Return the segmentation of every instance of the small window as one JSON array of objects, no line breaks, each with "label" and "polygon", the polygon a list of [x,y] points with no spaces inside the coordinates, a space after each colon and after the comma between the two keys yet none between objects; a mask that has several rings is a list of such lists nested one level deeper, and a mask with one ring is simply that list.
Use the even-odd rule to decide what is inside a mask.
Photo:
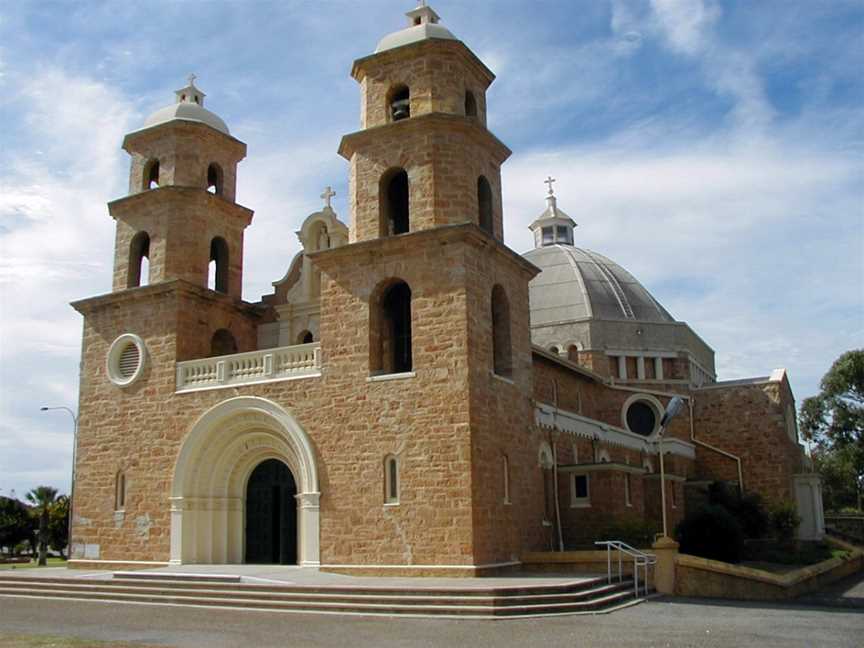
[{"label": "small window", "polygon": [[479,176],[477,185],[478,207],[479,212],[478,217],[479,226],[491,235],[494,229],[493,220],[493,203],[492,192],[490,184],[484,176]]},{"label": "small window", "polygon": [[559,348],[556,346],[551,346],[549,349],[550,353],[557,355],[559,354]]},{"label": "small window", "polygon": [[556,228],[556,241],[559,243],[563,243],[568,245],[572,245],[572,241],[570,237],[570,230],[567,226],[558,225]]},{"label": "small window", "polygon": [[571,485],[571,507],[575,508],[586,507],[590,506],[589,477],[585,474],[571,474],[570,487]]},{"label": "small window", "polygon": [[632,506],[631,497],[631,475],[628,473],[624,473],[624,486],[625,506]]},{"label": "small window", "polygon": [[142,231],[137,233],[131,241],[127,274],[127,287],[132,288],[149,284],[150,280],[150,265],[149,261],[150,249],[150,238],[147,232]]},{"label": "small window", "polygon": [[110,348],[106,362],[106,367],[109,379],[114,384],[121,387],[130,385],[141,377],[146,359],[146,348],[143,341],[139,336],[132,334],[124,334],[115,339]]},{"label": "small window", "polygon": [[221,237],[217,237],[212,238],[210,252],[210,263],[208,275],[208,288],[219,292],[228,293],[228,268],[229,254],[227,242]]},{"label": "small window", "polygon": [[211,344],[210,357],[214,357],[228,355],[236,354],[238,351],[237,343],[232,333],[227,329],[222,328],[216,331],[211,338]]},{"label": "small window", "polygon": [[474,94],[470,91],[466,91],[465,98],[465,115],[469,117],[477,117],[477,103]]},{"label": "small window", "polygon": [[502,468],[503,490],[503,504],[511,504],[510,495],[510,485],[509,462],[508,456],[506,454],[502,456]]},{"label": "small window", "polygon": [[222,195],[223,191],[223,175],[221,167],[215,163],[209,165],[207,173],[207,191],[216,195]]},{"label": "small window", "polygon": [[491,301],[493,356],[493,370],[496,375],[508,378],[513,376],[512,355],[511,328],[509,301],[503,287],[499,285],[495,285],[492,292]]},{"label": "small window", "polygon": [[147,162],[144,168],[143,181],[143,189],[145,190],[157,188],[159,186],[160,168],[158,158]]},{"label": "small window", "polygon": [[396,168],[389,171],[383,175],[379,185],[381,230],[381,237],[406,233],[410,231],[409,202],[409,185],[408,174],[404,169]]},{"label": "small window", "polygon": [[115,489],[115,511],[125,511],[126,491],[126,480],[124,472],[121,471],[116,474]]},{"label": "small window", "polygon": [[403,84],[392,89],[389,94],[388,102],[390,118],[392,122],[400,121],[404,119],[410,118],[410,91],[408,87]]},{"label": "small window", "polygon": [[412,353],[411,310],[411,289],[405,282],[396,280],[379,288],[376,292],[381,297],[370,299],[370,373],[375,374],[390,374],[411,372],[413,366]]},{"label": "small window", "polygon": [[389,455],[385,460],[384,464],[385,472],[385,504],[393,505],[399,503],[399,469],[397,456]]},{"label": "small window", "polygon": [[554,244],[554,229],[552,226],[542,227],[542,244],[545,246]]}]

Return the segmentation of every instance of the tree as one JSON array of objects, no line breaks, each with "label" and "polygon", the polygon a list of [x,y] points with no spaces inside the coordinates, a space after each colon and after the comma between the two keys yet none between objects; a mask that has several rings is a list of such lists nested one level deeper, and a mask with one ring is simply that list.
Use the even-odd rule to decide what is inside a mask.
[{"label": "tree", "polygon": [[821,381],[819,394],[803,401],[800,412],[801,428],[804,438],[815,443],[820,451],[836,451],[850,467],[854,478],[854,487],[859,494],[864,490],[864,349],[847,351],[837,359]]},{"label": "tree", "polygon": [[68,543],[69,517],[69,500],[67,496],[61,495],[56,500],[49,513],[48,534],[49,544],[51,548],[60,553],[61,557],[65,559],[64,551]]},{"label": "tree", "polygon": [[826,511],[838,511],[847,507],[856,507],[858,503],[858,494],[856,486],[856,476],[855,469],[850,452],[843,448],[837,449],[817,445],[811,453],[815,471],[822,477],[824,507]]},{"label": "tree", "polygon": [[34,531],[34,525],[32,517],[26,504],[14,498],[0,497],[0,547],[9,547],[10,554],[14,555],[16,546],[32,538]]},{"label": "tree", "polygon": [[38,564],[44,567],[47,563],[47,554],[49,539],[48,530],[51,508],[55,504],[58,492],[56,488],[45,486],[40,486],[27,493],[26,499],[34,505],[34,513],[38,518],[39,524],[38,537],[39,551]]}]

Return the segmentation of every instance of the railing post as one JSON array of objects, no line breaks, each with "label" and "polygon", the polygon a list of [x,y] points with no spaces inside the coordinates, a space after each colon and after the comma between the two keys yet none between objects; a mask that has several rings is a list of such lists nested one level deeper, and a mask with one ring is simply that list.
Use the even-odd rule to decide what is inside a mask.
[{"label": "railing post", "polygon": [[264,376],[272,376],[273,372],[273,358],[274,358],[273,354],[265,354],[263,359],[264,361]]},{"label": "railing post", "polygon": [[216,378],[217,382],[222,383],[226,382],[226,372],[225,361],[218,361],[216,364]]},{"label": "railing post", "polygon": [[182,366],[178,363],[176,370],[176,385],[175,389],[179,390],[185,383],[184,378],[185,378],[184,374],[184,370]]},{"label": "railing post", "polygon": [[634,555],[634,565],[633,569],[634,577],[634,592],[636,597],[638,598],[638,591],[639,593],[638,584],[638,558]]},{"label": "railing post", "polygon": [[610,586],[612,582],[611,565],[611,545],[607,544],[607,581]]}]

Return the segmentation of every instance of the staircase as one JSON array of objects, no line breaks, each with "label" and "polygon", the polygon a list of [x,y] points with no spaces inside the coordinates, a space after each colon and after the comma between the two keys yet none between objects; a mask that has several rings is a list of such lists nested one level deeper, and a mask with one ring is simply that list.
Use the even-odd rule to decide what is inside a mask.
[{"label": "staircase", "polygon": [[307,613],[475,618],[508,618],[604,612],[636,600],[632,581],[609,584],[605,577],[579,580],[571,583],[481,588],[452,586],[429,588],[351,586],[324,586],[320,587],[254,584],[241,581],[240,577],[227,577],[157,573],[117,572],[109,579],[58,578],[4,575],[0,580],[0,597],[24,597],[182,606],[194,606]]}]

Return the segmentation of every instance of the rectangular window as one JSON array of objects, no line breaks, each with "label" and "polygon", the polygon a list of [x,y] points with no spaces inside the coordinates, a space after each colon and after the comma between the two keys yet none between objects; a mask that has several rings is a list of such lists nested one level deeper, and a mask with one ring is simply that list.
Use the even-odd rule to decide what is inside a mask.
[{"label": "rectangular window", "polygon": [[561,243],[570,244],[568,227],[559,225],[556,228],[556,238],[557,242]]},{"label": "rectangular window", "polygon": [[631,499],[631,476],[629,473],[625,473],[624,478],[624,484],[625,506],[632,506]]},{"label": "rectangular window", "polygon": [[575,508],[586,507],[590,506],[590,497],[588,476],[584,474],[572,474],[570,483],[571,489],[571,507]]},{"label": "rectangular window", "polygon": [[398,461],[396,457],[390,456],[385,461],[385,504],[399,504]]},{"label": "rectangular window", "polygon": [[542,227],[542,241],[543,245],[550,245],[554,244],[554,230],[552,226],[548,227]]}]

